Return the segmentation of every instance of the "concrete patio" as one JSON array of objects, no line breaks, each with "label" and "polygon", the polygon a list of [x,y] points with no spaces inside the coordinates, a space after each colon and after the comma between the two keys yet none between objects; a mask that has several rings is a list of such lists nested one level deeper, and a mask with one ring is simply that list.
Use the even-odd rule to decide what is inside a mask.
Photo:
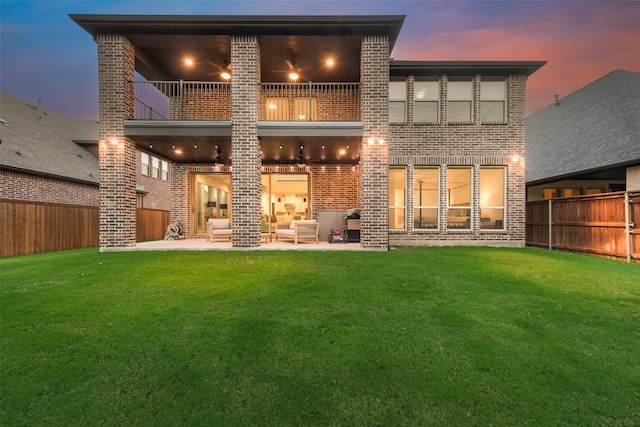
[{"label": "concrete patio", "polygon": [[193,238],[195,239],[172,240],[161,240],[142,242],[138,242],[134,247],[110,248],[102,248],[101,251],[106,252],[145,251],[204,251],[227,250],[241,251],[276,250],[282,251],[293,250],[301,251],[305,250],[320,251],[366,251],[369,249],[364,249],[360,243],[335,243],[331,244],[326,241],[320,241],[320,243],[302,243],[295,244],[290,241],[279,241],[263,242],[260,247],[246,248],[234,248],[231,242],[225,241],[217,241],[209,242],[204,238]]}]

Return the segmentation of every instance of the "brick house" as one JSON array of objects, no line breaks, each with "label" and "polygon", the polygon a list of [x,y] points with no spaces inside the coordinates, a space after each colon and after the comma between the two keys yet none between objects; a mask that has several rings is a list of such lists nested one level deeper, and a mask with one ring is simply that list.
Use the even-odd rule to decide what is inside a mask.
[{"label": "brick house", "polygon": [[364,248],[383,251],[394,245],[433,245],[456,244],[524,246],[525,236],[525,88],[527,78],[545,62],[449,62],[397,61],[389,58],[404,21],[404,16],[145,16],[71,15],[72,19],[94,37],[97,44],[100,94],[100,243],[102,251],[135,245],[135,189],[136,149],[167,163],[169,169],[172,219],[183,222],[188,238],[202,237],[207,217],[230,217],[233,247],[259,247],[265,225],[315,217],[321,224],[327,212],[360,211],[360,242]]}]

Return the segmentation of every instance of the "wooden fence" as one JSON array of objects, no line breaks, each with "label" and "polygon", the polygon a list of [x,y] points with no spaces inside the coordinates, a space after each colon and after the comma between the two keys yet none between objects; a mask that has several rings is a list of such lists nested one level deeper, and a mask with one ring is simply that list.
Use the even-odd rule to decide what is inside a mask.
[{"label": "wooden fence", "polygon": [[[77,206],[9,200],[0,200],[0,257],[11,256],[88,247],[94,247],[99,245],[99,207]],[[150,209],[137,209],[137,241],[163,239],[170,220],[170,212]]]},{"label": "wooden fence", "polygon": [[526,245],[619,258],[624,258],[628,261],[640,259],[640,191],[603,194],[527,202],[526,213]]},{"label": "wooden fence", "polygon": [[164,238],[168,226],[171,220],[171,211],[142,208],[138,208],[136,216],[137,235],[136,238],[138,242],[153,240],[159,240]]}]

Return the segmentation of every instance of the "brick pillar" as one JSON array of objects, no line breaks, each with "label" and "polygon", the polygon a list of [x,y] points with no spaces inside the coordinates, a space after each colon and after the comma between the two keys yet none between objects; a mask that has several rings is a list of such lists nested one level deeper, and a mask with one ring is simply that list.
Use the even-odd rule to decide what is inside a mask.
[{"label": "brick pillar", "polygon": [[170,163],[171,201],[171,221],[180,222],[184,228],[185,236],[192,237],[193,233],[193,228],[191,222],[191,215],[189,215],[189,210],[191,205],[190,200],[190,194],[189,175],[184,165],[179,165],[174,163]]},{"label": "brick pillar", "polygon": [[508,103],[507,108],[507,118],[512,135],[510,135],[510,143],[514,145],[514,149],[508,156],[518,155],[518,159],[509,159],[507,170],[507,203],[506,222],[509,235],[515,240],[519,240],[524,247],[526,236],[526,188],[525,167],[526,163],[525,154],[525,140],[526,136],[525,129],[525,100],[527,75],[512,75],[507,78]]},{"label": "brick pillar", "polygon": [[260,245],[261,233],[261,163],[260,142],[257,135],[257,126],[259,101],[260,63],[258,42],[256,36],[231,36],[231,61],[233,65],[233,74],[231,84],[231,100],[232,112],[231,121],[232,131],[231,140],[232,162],[232,224],[233,236],[232,241],[234,247],[255,247]]},{"label": "brick pillar", "polygon": [[[387,36],[364,36],[362,43],[362,77],[362,108],[363,138],[361,150],[360,179],[361,209],[361,243],[363,247],[372,249],[387,250],[389,242],[388,229],[388,166],[389,123],[388,112],[389,57],[389,41]],[[375,139],[374,144],[369,144],[370,137]],[[383,140],[384,144],[379,144],[378,140]]]},{"label": "brick pillar", "polygon": [[99,118],[100,214],[100,247],[102,251],[106,248],[136,246],[136,148],[134,142],[124,136],[124,121],[132,117],[134,110],[133,86],[127,82],[134,80],[135,62],[134,46],[122,35],[99,34],[96,38],[98,50],[99,94]]}]

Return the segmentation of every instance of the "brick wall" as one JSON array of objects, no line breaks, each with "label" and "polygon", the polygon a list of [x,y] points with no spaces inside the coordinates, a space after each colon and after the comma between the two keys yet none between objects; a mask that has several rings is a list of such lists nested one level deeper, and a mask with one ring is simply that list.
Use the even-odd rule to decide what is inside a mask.
[{"label": "brick wall", "polygon": [[[360,169],[361,225],[361,242],[363,247],[372,249],[387,250],[389,241],[388,228],[388,150],[389,130],[388,107],[389,42],[387,36],[364,36],[362,43],[362,110],[363,136]],[[370,138],[383,141],[383,143],[368,144]]]},{"label": "brick wall", "polygon": [[[447,102],[441,102],[441,125],[413,125],[410,120],[406,125],[391,125],[389,133],[389,165],[407,166],[407,211],[406,230],[391,230],[390,240],[392,245],[451,244],[492,244],[510,246],[523,246],[525,237],[525,213],[524,144],[525,92],[526,76],[508,76],[507,81],[508,92],[506,124],[488,125],[480,123],[479,94],[480,76],[475,76],[474,124],[462,125],[447,125]],[[414,166],[440,166],[440,227],[439,231],[413,230],[413,200],[412,179]],[[505,166],[507,171],[506,184],[506,230],[480,230],[480,213],[478,180],[480,166]],[[449,166],[473,166],[473,221],[471,230],[446,230],[446,171]],[[448,77],[441,76],[441,99],[446,99]],[[411,101],[407,111],[412,112]],[[410,91],[408,99],[414,99]]]},{"label": "brick wall", "polygon": [[98,185],[82,184],[59,179],[37,176],[21,173],[2,170],[0,173],[0,199],[4,199],[26,201],[96,207],[99,205],[99,192]]},{"label": "brick wall", "polygon": [[233,233],[232,242],[234,247],[256,247],[260,245],[261,235],[260,229],[261,219],[261,161],[260,142],[257,135],[257,128],[259,97],[258,92],[260,77],[259,48],[256,36],[231,36],[231,63],[233,63],[232,96],[231,139],[233,164],[232,171],[232,225]]},{"label": "brick wall", "polygon": [[[113,247],[134,246],[136,241],[136,150],[135,143],[124,136],[124,121],[133,116],[134,108],[133,85],[127,83],[134,80],[135,60],[134,46],[124,36],[101,34],[96,37],[98,49],[99,99],[99,141],[100,185],[100,250]],[[112,138],[118,144],[111,144]]]},{"label": "brick wall", "polygon": [[141,170],[141,154],[139,150],[136,154],[136,176],[137,184],[145,187],[148,193],[140,199],[143,206],[139,205],[138,207],[151,208],[149,209],[171,210],[171,185],[170,181],[171,177],[171,173],[169,173],[169,181],[165,181],[161,179],[150,177],[152,176],[142,175]]},{"label": "brick wall", "polygon": [[359,167],[348,165],[313,165],[309,167],[310,177],[310,199],[312,203],[310,210],[314,219],[317,215],[317,211],[326,209],[333,210],[343,210],[360,207],[359,190]]}]

